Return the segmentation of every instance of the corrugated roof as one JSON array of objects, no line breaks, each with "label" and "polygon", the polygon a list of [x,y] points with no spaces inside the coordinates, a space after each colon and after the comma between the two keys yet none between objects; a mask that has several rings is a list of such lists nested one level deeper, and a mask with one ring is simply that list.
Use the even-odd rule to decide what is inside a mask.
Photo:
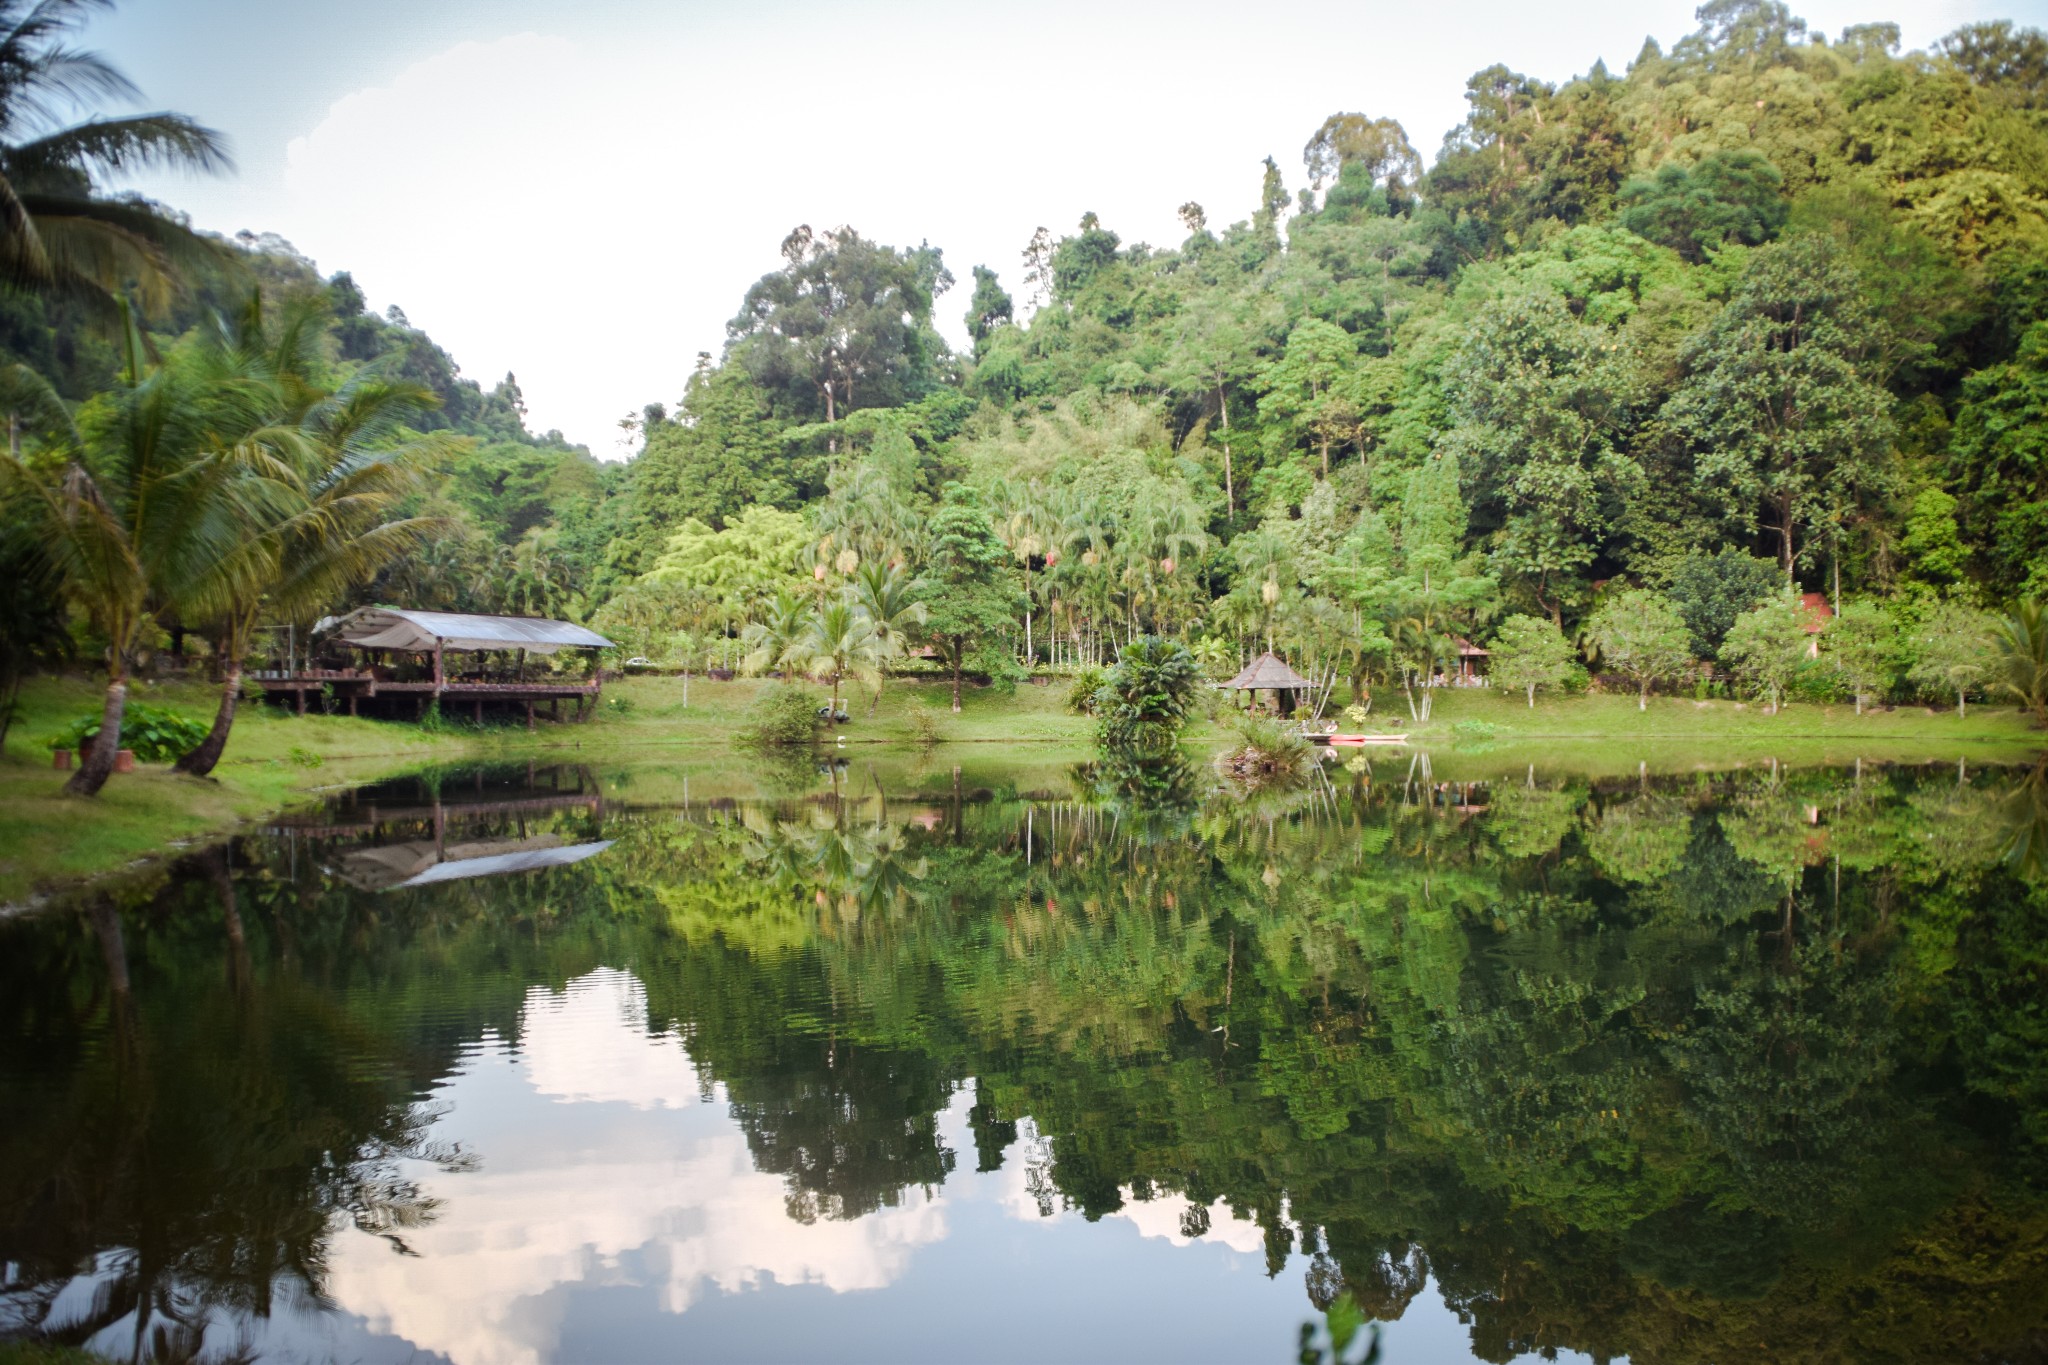
[{"label": "corrugated roof", "polygon": [[437,646],[464,651],[523,649],[530,653],[549,654],[560,648],[608,648],[613,642],[574,623],[538,618],[452,613],[369,606],[334,621],[336,640],[362,648],[429,652]]},{"label": "corrugated roof", "polygon": [[1243,690],[1301,690],[1314,686],[1272,652],[1267,652],[1255,660],[1223,687]]},{"label": "corrugated roof", "polygon": [[436,848],[432,841],[418,841],[361,849],[344,855],[336,872],[344,880],[362,890],[385,891],[468,878],[529,871],[573,864],[605,850],[611,840],[564,846],[558,835],[546,834],[522,840],[475,841]]}]

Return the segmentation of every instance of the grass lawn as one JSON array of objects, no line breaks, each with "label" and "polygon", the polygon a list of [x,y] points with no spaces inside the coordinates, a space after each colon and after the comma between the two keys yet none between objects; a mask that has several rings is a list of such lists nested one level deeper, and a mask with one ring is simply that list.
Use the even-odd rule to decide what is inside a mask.
[{"label": "grass lawn", "polygon": [[[0,763],[0,907],[17,903],[55,882],[114,869],[189,842],[200,841],[304,798],[310,789],[361,782],[420,764],[462,757],[476,748],[473,740],[460,735],[428,733],[408,724],[319,716],[300,718],[264,707],[243,707],[213,779],[175,776],[166,765],[140,765],[134,774],[115,774],[96,800],[61,796],[66,775],[53,770],[47,739],[77,717],[99,711],[102,688],[80,679],[36,679],[23,689],[24,715],[10,732]],[[210,724],[218,690],[197,684],[136,685],[130,699],[181,711]]]}]

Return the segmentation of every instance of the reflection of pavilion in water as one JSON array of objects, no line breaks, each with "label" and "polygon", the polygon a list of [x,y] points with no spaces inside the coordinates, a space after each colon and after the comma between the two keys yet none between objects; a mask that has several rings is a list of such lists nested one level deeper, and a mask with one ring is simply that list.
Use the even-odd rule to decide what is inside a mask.
[{"label": "reflection of pavilion in water", "polygon": [[323,848],[334,840],[405,833],[414,837],[350,848],[325,866],[332,876],[362,891],[379,892],[572,865],[606,850],[613,840],[574,837],[557,830],[531,828],[541,818],[576,812],[587,814],[593,827],[605,812],[600,785],[594,776],[580,767],[526,767],[493,772],[482,769],[445,783],[414,779],[368,786],[337,800],[314,822],[279,822],[266,832]]}]

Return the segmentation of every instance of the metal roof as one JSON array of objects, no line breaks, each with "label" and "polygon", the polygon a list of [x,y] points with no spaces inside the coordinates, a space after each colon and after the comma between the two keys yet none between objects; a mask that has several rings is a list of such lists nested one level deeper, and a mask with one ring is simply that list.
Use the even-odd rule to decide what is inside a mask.
[{"label": "metal roof", "polygon": [[342,856],[337,872],[341,879],[365,891],[388,891],[469,878],[531,871],[574,864],[605,850],[612,840],[565,845],[551,833],[522,840],[477,841],[438,847],[431,841],[418,841],[360,849]]},{"label": "metal roof", "polygon": [[1222,686],[1226,688],[1245,690],[1299,690],[1311,688],[1313,684],[1295,671],[1274,653],[1268,651],[1255,660],[1234,678]]},{"label": "metal roof", "polygon": [[472,651],[523,649],[530,653],[549,654],[561,648],[608,648],[613,642],[574,623],[538,618],[451,613],[367,606],[332,622],[336,640],[360,648],[429,652],[438,646],[445,650]]}]

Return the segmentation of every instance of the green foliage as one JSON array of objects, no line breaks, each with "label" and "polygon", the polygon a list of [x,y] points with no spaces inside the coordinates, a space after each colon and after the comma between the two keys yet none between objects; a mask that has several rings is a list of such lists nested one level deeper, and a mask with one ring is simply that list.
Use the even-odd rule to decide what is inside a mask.
[{"label": "green foliage", "polygon": [[1603,665],[1637,683],[1639,708],[1645,707],[1648,690],[1655,683],[1674,680],[1693,666],[1689,632],[1680,616],[1665,598],[1646,589],[1630,589],[1611,597],[1587,623],[1587,638],[1599,651]]},{"label": "green foliage", "polygon": [[1989,616],[1964,604],[1951,601],[1940,603],[1908,631],[1908,645],[1912,658],[1907,677],[1916,685],[1944,696],[1954,695],[1959,717],[1966,714],[1967,693],[1980,687],[1991,675],[1991,657],[1994,623]]},{"label": "green foliage", "polygon": [[1886,693],[1904,665],[1905,655],[1896,619],[1880,605],[1867,602],[1849,602],[1828,625],[1822,637],[1824,656],[1848,687],[1860,713],[1865,698]]},{"label": "green foliage", "polygon": [[1489,646],[1488,670],[1492,684],[1504,688],[1524,690],[1532,709],[1537,691],[1562,689],[1577,665],[1569,643],[1553,622],[1529,616],[1513,616],[1502,623]]},{"label": "green foliage", "polygon": [[1992,634],[1993,649],[1990,664],[1991,685],[1998,694],[2011,698],[2032,715],[2037,724],[2048,725],[2048,612],[2039,601],[2025,601],[1995,623]]},{"label": "green foliage", "polygon": [[1759,152],[1745,149],[1710,154],[1690,167],[1667,160],[1653,176],[1633,178],[1624,184],[1619,193],[1620,223],[1632,232],[1674,249],[1690,261],[1699,262],[1728,243],[1756,246],[1772,239],[1785,222],[1789,211],[1783,192],[1783,175]]},{"label": "green foliage", "polygon": [[1145,636],[1125,644],[1095,701],[1099,741],[1105,749],[1126,750],[1136,754],[1159,754],[1173,749],[1192,709],[1203,678],[1192,653],[1180,642]]},{"label": "green foliage", "polygon": [[762,692],[748,708],[736,735],[740,742],[752,747],[771,748],[808,745],[814,740],[819,718],[819,696],[808,687],[790,684],[776,684]]},{"label": "green foliage", "polygon": [[[140,703],[129,703],[124,711],[119,747],[130,749],[141,763],[172,763],[198,745],[209,733],[205,723],[167,709]],[[101,718],[97,713],[79,717],[52,736],[46,744],[52,750],[89,748],[100,732]]]},{"label": "green foliage", "polygon": [[1109,670],[1089,664],[1075,673],[1066,693],[1066,706],[1071,714],[1096,716],[1102,689],[1109,679]]},{"label": "green foliage", "polygon": [[1765,602],[1782,590],[1783,576],[1778,566],[1730,545],[1712,554],[1696,550],[1680,560],[1671,576],[1666,593],[1689,629],[1693,651],[1701,658],[1715,657],[1730,627],[1739,616]]},{"label": "green foliage", "polygon": [[1782,594],[1737,618],[1723,642],[1718,658],[1756,695],[1767,698],[1775,711],[1808,660],[1814,638],[1808,633],[1809,616],[1798,599],[1788,594]]},{"label": "green foliage", "polygon": [[1664,419],[1690,444],[1701,489],[1725,527],[1746,532],[1760,526],[1778,541],[1780,564],[1789,577],[1797,564],[1814,558],[1816,538],[1826,543],[1858,505],[1889,487],[1893,429],[1888,398],[1878,381],[1876,356],[1884,340],[1882,323],[1870,312],[1856,278],[1832,239],[1810,235],[1762,248],[1750,256],[1728,307],[1681,352],[1689,373],[1665,406]]}]

